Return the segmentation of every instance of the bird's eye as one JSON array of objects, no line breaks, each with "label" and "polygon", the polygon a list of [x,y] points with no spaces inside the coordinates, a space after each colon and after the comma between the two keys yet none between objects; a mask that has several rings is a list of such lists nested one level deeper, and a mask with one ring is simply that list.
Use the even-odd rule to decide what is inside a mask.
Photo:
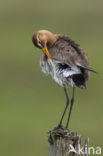
[{"label": "bird's eye", "polygon": [[38,43],[41,44],[41,41],[39,39]]}]

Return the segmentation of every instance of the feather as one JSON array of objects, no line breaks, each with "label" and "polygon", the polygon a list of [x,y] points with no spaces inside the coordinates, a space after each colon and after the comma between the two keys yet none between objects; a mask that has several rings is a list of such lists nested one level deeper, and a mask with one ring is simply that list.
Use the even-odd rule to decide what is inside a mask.
[{"label": "feather", "polygon": [[99,73],[89,67],[81,66],[83,65],[78,64],[77,67],[81,68],[94,73],[98,74]]}]

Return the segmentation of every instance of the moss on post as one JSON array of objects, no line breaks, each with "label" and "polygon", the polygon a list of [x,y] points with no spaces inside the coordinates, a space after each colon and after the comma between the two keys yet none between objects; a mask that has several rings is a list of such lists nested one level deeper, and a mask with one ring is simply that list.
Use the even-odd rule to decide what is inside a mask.
[{"label": "moss on post", "polygon": [[[80,152],[79,154],[79,150],[81,143],[81,136],[76,133],[76,132],[71,131],[68,129],[53,129],[55,130],[51,130],[49,133],[48,141],[49,143],[49,156],[80,156],[81,154]],[[72,147],[74,148],[76,152],[73,152]],[[88,154],[84,155],[87,156],[88,156]],[[87,145],[87,142],[86,143]]]}]

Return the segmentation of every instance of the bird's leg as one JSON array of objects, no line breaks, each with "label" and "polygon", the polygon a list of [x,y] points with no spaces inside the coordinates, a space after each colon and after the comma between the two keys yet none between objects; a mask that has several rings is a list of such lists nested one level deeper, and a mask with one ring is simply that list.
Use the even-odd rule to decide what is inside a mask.
[{"label": "bird's leg", "polygon": [[64,90],[66,98],[66,107],[65,108],[62,116],[59,124],[57,127],[60,128],[62,127],[62,122],[67,109],[69,105],[69,99],[67,91],[67,90],[64,86]]},{"label": "bird's leg", "polygon": [[67,129],[69,124],[71,113],[73,107],[74,101],[75,88],[74,86],[73,88],[73,95],[72,96],[70,109],[68,117],[67,123],[65,127]]}]

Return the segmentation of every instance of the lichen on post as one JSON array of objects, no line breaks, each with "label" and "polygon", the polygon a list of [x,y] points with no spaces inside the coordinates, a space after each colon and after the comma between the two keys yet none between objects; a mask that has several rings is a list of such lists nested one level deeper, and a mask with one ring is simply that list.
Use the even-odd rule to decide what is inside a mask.
[{"label": "lichen on post", "polygon": [[78,152],[78,148],[81,142],[81,136],[79,135],[75,132],[71,131],[68,129],[53,129],[55,130],[51,130],[49,133],[48,142],[49,140],[49,156],[75,156],[73,155],[78,156],[80,155],[78,154],[79,153],[74,153],[72,150],[71,146],[75,148],[73,149],[77,149],[75,150]]}]

